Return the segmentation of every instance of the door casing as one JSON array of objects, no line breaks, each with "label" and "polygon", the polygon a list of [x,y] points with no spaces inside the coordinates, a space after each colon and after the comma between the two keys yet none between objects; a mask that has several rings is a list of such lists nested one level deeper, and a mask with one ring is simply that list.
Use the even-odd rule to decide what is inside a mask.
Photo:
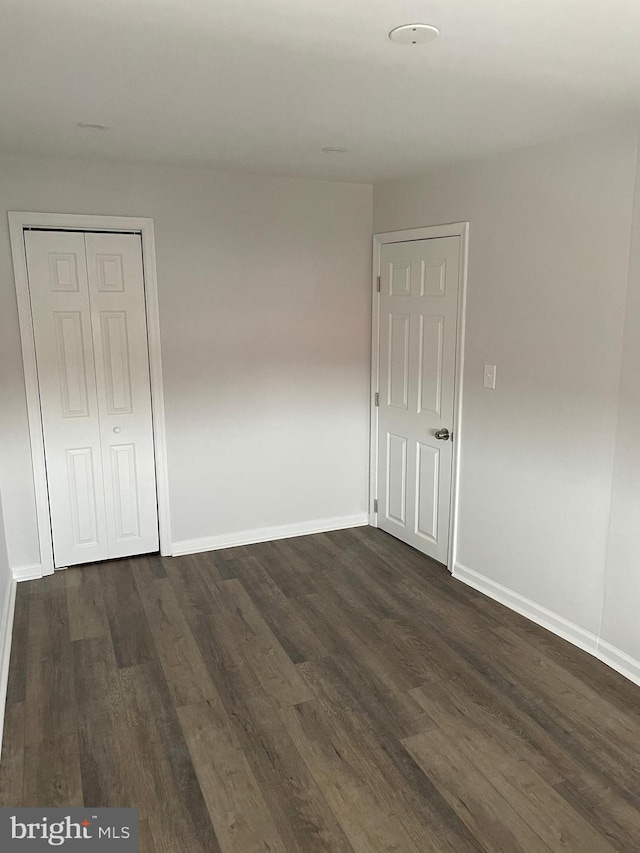
[{"label": "door casing", "polygon": [[30,574],[29,579],[54,573],[53,543],[49,516],[49,500],[46,476],[44,439],[41,418],[37,369],[24,237],[24,230],[39,228],[86,231],[132,232],[141,234],[151,391],[151,397],[160,547],[161,555],[171,555],[171,542],[165,420],[155,253],[154,222],[149,218],[70,214],[15,212],[10,211],[8,215],[20,329],[33,472],[40,559],[40,571]]},{"label": "door casing", "polygon": [[377,514],[374,509],[374,502],[378,497],[378,408],[376,404],[376,395],[379,391],[380,361],[380,295],[377,288],[380,271],[380,257],[382,245],[386,244],[456,236],[460,238],[459,290],[457,317],[454,392],[454,407],[451,485],[451,497],[447,567],[451,573],[455,564],[458,526],[458,503],[461,442],[465,324],[469,222],[460,222],[447,224],[375,234],[373,238],[372,289],[372,347],[370,411],[370,477],[369,500],[369,525],[378,527]]}]

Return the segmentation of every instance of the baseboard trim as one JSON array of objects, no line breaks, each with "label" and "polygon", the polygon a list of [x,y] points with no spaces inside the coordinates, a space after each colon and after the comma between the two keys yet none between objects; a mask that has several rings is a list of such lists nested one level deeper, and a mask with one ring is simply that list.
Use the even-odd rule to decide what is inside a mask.
[{"label": "baseboard trim", "polygon": [[624,676],[631,681],[640,686],[640,662],[606,641],[599,639],[596,656],[603,662]]},{"label": "baseboard trim", "polygon": [[172,556],[178,556],[246,545],[269,541],[367,525],[369,521],[367,512],[351,516],[344,516],[290,524],[239,531],[233,533],[176,542],[172,544],[171,551]]},{"label": "baseboard trim", "polygon": [[453,576],[463,582],[565,639],[577,646],[593,654],[597,650],[598,637],[533,601],[456,562],[454,569]]},{"label": "baseboard trim", "polygon": [[9,588],[5,600],[0,623],[0,748],[2,743],[9,674],[9,669],[15,605],[17,582],[12,578],[9,582]]},{"label": "baseboard trim", "polygon": [[17,567],[12,568],[13,577],[16,582],[20,582],[39,579],[43,577],[42,565],[38,563],[39,564],[34,564]]},{"label": "baseboard trim", "polygon": [[634,683],[640,685],[640,662],[600,638],[552,611],[457,562],[454,567],[453,577],[513,610],[592,655]]}]

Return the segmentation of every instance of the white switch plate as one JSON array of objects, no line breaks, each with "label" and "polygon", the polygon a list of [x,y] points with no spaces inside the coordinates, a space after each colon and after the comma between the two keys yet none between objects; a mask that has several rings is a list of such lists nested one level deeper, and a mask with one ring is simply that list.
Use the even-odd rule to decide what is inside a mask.
[{"label": "white switch plate", "polygon": [[489,389],[496,389],[496,365],[486,364],[484,365],[483,380],[483,387]]}]

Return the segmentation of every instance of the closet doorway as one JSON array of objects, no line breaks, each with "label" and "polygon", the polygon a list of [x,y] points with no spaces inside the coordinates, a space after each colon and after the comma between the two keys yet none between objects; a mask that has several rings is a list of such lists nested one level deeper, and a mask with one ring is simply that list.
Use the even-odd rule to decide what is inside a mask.
[{"label": "closet doorway", "polygon": [[26,383],[43,575],[67,566],[158,551],[169,553],[163,406],[152,224],[149,220],[33,214],[10,214],[10,219]]}]

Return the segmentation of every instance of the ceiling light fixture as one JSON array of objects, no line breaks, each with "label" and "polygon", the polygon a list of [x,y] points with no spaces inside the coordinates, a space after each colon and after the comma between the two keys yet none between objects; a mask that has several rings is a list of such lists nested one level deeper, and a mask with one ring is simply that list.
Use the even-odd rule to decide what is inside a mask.
[{"label": "ceiling light fixture", "polygon": [[437,38],[440,32],[438,28],[430,25],[417,23],[399,26],[391,30],[388,37],[393,41],[398,43],[411,45],[420,44],[424,44]]},{"label": "ceiling light fixture", "polygon": [[328,154],[342,154],[347,153],[347,149],[343,147],[332,146],[322,147],[322,152]]},{"label": "ceiling light fixture", "polygon": [[100,130],[101,131],[108,130],[108,127],[104,125],[95,123],[77,122],[77,127],[84,129]]}]

